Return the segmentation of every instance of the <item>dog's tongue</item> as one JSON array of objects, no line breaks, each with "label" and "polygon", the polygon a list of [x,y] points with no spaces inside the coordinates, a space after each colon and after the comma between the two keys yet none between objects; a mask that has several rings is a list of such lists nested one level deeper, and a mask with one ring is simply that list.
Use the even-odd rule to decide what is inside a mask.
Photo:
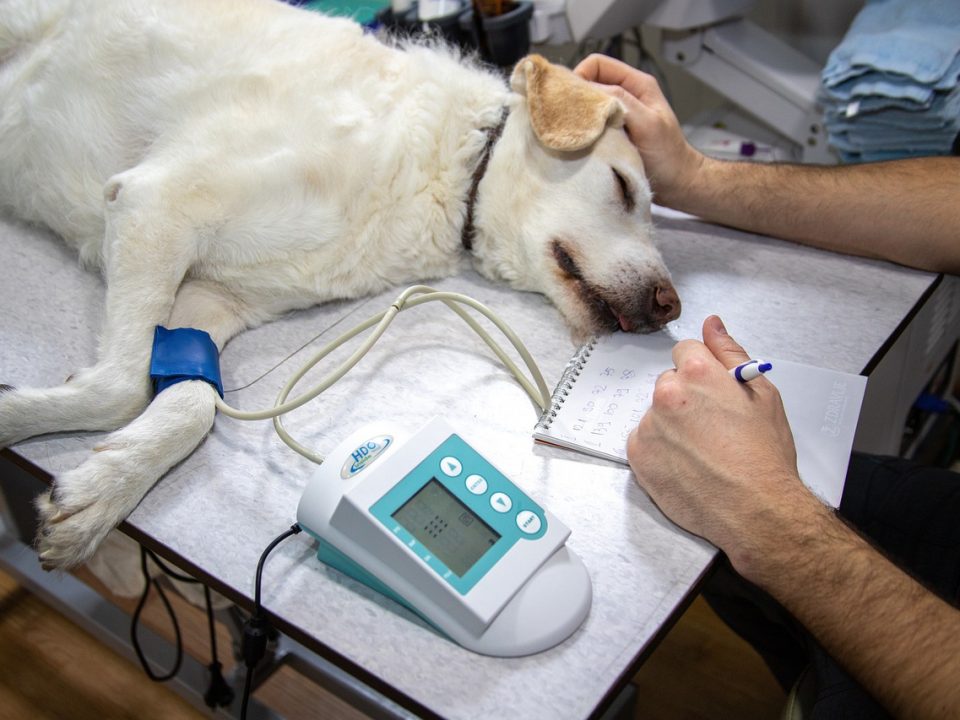
[{"label": "dog's tongue", "polygon": [[622,314],[618,314],[619,325],[624,332],[632,332],[634,327],[630,320],[626,316]]}]

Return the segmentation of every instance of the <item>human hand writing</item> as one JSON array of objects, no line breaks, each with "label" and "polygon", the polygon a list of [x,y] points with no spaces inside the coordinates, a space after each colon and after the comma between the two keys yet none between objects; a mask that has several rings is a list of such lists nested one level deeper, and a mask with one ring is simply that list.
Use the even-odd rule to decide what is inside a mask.
[{"label": "human hand writing", "polygon": [[820,512],[821,504],[802,484],[797,473],[795,445],[776,386],[762,377],[745,384],[737,381],[727,371],[750,358],[727,332],[719,318],[711,315],[703,324],[703,343],[691,340],[682,341],[674,347],[673,356],[676,367],[660,376],[654,390],[652,406],[628,439],[627,457],[639,483],[667,516],[684,528],[707,539],[725,551],[736,568],[747,577],[762,571],[756,561],[763,559],[771,542],[776,543],[787,522],[802,521],[805,511]]},{"label": "human hand writing", "polygon": [[589,81],[600,85],[602,89],[620,99],[626,107],[625,126],[629,136],[641,155],[657,202],[672,207],[699,169],[706,158],[687,142],[677,118],[654,77],[616,59],[599,54],[592,54],[578,64],[573,72]]}]

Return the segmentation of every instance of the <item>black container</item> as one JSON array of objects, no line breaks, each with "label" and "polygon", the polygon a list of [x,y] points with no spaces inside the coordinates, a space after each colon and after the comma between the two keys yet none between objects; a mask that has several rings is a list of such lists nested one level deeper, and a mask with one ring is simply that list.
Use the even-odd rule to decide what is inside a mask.
[{"label": "black container", "polygon": [[375,14],[375,19],[378,25],[384,29],[392,32],[397,30],[400,26],[400,20],[394,13],[391,7],[387,6]]},{"label": "black container", "polygon": [[409,9],[396,15],[388,8],[378,14],[377,18],[383,26],[392,32],[412,36],[419,36],[428,31],[437,33],[450,43],[465,47],[473,47],[470,36],[463,30],[459,20],[463,12],[461,10],[425,21],[420,20],[418,16],[418,5],[415,1]]},{"label": "black container", "polygon": [[472,8],[460,13],[459,20],[460,28],[470,39],[471,44],[479,49],[482,57],[493,64],[504,67],[513,65],[529,52],[530,44],[529,23],[534,10],[533,3],[529,1],[513,2],[514,8],[496,17],[481,17],[481,22],[477,23]]}]

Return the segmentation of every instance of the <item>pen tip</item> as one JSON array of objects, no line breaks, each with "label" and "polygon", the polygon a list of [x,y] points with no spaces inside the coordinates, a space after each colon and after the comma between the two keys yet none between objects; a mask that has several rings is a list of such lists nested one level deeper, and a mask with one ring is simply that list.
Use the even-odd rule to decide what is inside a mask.
[{"label": "pen tip", "polygon": [[772,363],[768,362],[763,362],[758,365],[759,372],[764,373],[769,372],[772,368]]}]

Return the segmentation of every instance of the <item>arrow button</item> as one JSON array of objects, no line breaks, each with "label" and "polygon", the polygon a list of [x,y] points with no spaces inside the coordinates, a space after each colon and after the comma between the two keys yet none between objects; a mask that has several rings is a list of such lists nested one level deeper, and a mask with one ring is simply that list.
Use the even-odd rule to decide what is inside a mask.
[{"label": "arrow button", "polygon": [[491,497],[490,502],[493,509],[498,512],[505,513],[509,511],[512,507],[512,500],[508,495],[502,492],[496,492]]},{"label": "arrow button", "polygon": [[440,462],[440,467],[442,472],[449,477],[457,477],[462,471],[462,464],[457,458],[450,456],[446,456]]}]

